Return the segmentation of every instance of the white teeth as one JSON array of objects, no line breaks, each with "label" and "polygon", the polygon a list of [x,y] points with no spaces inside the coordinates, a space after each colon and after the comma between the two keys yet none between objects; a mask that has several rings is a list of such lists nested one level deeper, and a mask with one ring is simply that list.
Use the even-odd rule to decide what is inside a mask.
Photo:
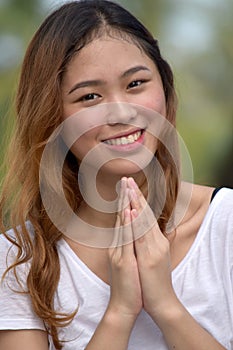
[{"label": "white teeth", "polygon": [[[115,142],[116,145],[120,145],[121,143],[121,139],[116,139]],[[113,141],[113,140],[112,139],[112,141]]]},{"label": "white teeth", "polygon": [[128,141],[131,143],[133,143],[135,140],[133,135],[129,135],[128,137]]},{"label": "white teeth", "polygon": [[129,142],[128,141],[126,137],[122,137],[121,140],[121,144],[125,145]]},{"label": "white teeth", "polygon": [[141,135],[141,131],[139,131],[126,137],[117,138],[113,139],[107,140],[104,142],[110,145],[125,145],[133,143],[138,140]]}]

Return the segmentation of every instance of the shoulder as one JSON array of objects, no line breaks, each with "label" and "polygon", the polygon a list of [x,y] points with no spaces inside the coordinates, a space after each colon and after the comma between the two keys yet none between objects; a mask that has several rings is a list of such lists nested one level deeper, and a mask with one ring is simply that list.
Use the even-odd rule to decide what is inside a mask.
[{"label": "shoulder", "polygon": [[[11,242],[17,241],[16,236],[15,230],[11,228],[5,232],[5,236],[1,231],[0,234],[0,239],[2,239],[4,243],[6,239],[6,241],[9,241],[5,238],[8,237],[13,241]],[[30,221],[27,221],[25,224],[27,231],[33,240],[34,234],[34,230],[33,226]],[[21,233],[21,229],[19,225],[17,228],[17,230],[20,234]]]},{"label": "shoulder", "polygon": [[212,216],[213,215],[219,217],[219,214],[223,218],[233,219],[233,214],[232,216],[233,208],[233,189],[228,188],[224,187],[214,188],[202,186],[195,185],[193,193],[193,203],[199,210],[203,210],[203,213],[208,216]]},{"label": "shoulder", "polygon": [[173,265],[176,266],[183,258],[187,253],[193,244],[197,236],[200,236],[200,228],[202,233],[212,237],[216,236],[222,239],[223,235],[220,233],[224,232],[225,240],[229,242],[229,240],[233,241],[233,190],[226,188],[220,189],[212,199],[214,188],[205,186],[183,183],[181,190],[182,192],[181,201],[187,203],[189,199],[189,205],[183,218],[177,228],[175,238],[173,244]]},{"label": "shoulder", "polygon": [[200,234],[204,242],[207,242],[208,249],[212,251],[212,257],[218,261],[218,265],[221,266],[222,272],[224,274],[224,270],[229,271],[233,266],[233,248],[232,250],[233,242],[233,189],[227,188],[221,188],[215,195],[212,199],[203,221]]},{"label": "shoulder", "polygon": [[[8,265],[14,261],[11,260],[15,258],[18,251],[17,245],[18,241],[17,236],[13,228],[4,233],[0,233],[0,262],[1,262],[0,266],[2,269],[4,265],[4,261],[8,261]],[[26,222],[26,226],[27,230],[30,235],[32,240],[33,240],[34,234],[33,226],[30,222]],[[20,228],[16,228],[18,229],[20,234]],[[9,259],[10,261],[7,260]]]},{"label": "shoulder", "polygon": [[191,243],[194,240],[206,216],[210,214],[210,207],[211,211],[216,210],[215,206],[220,206],[219,202],[221,201],[225,202],[224,207],[230,201],[225,197],[232,196],[233,190],[228,189],[224,188],[218,191],[213,200],[212,198],[215,188],[211,187],[194,184],[183,182],[181,186],[179,198],[180,202],[180,206],[185,213],[179,224],[177,228],[180,234],[179,236],[182,240],[186,241],[187,238]]},{"label": "shoulder", "polygon": [[232,188],[222,187],[216,187],[218,188],[206,186],[196,184],[191,186],[193,186],[193,199],[200,205],[204,204],[206,201],[208,205],[209,204],[216,198],[218,198],[217,202],[222,201],[229,204],[230,202],[232,206],[233,193],[233,189]]},{"label": "shoulder", "polygon": [[212,202],[213,202],[215,206],[218,206],[221,202],[221,205],[224,205],[224,207],[229,208],[233,208],[233,189],[224,187],[221,188],[217,189],[216,189],[214,197]]},{"label": "shoulder", "polygon": [[181,204],[179,205],[185,213],[179,225],[179,226],[183,226],[183,225],[187,226],[190,222],[192,227],[195,220],[197,227],[200,226],[210,205],[211,199],[214,189],[213,187],[204,186],[183,182],[181,183],[180,194],[178,198]]},{"label": "shoulder", "polygon": [[227,188],[221,188],[215,195],[211,202],[209,212],[207,213],[212,222],[218,227],[225,228],[225,230],[230,231],[233,233],[233,189]]},{"label": "shoulder", "polygon": [[[186,222],[189,222],[192,226],[196,226],[197,230],[204,222],[216,226],[231,228],[231,231],[233,231],[233,189],[223,187],[218,189],[218,191],[215,190],[215,188],[211,187],[197,185],[193,185],[191,198],[189,207],[187,211]],[[198,232],[198,230],[195,231]]]},{"label": "shoulder", "polygon": [[233,202],[233,189],[228,188],[224,187],[216,189],[213,187],[204,186],[200,185],[188,185],[192,187],[190,199],[190,203],[187,211],[186,218],[187,221],[195,219],[199,220],[200,225],[204,219],[207,215],[213,215],[213,211],[217,216],[217,212],[221,214],[222,218],[227,216],[232,218]]},{"label": "shoulder", "polygon": [[5,270],[7,267],[8,266],[12,264],[14,259],[15,259],[17,252],[17,248],[14,242],[16,243],[16,238],[13,230],[10,230],[5,233],[6,234],[0,233],[0,270]]},{"label": "shoulder", "polygon": [[205,186],[196,184],[193,184],[192,196],[192,200],[191,205],[192,203],[194,207],[198,209],[204,206],[208,207],[211,201],[212,196],[215,189],[214,187]]},{"label": "shoulder", "polygon": [[[8,334],[13,337],[13,335],[19,333],[9,333],[4,331],[10,330],[35,329],[45,330],[44,322],[38,318],[33,309],[31,298],[28,292],[27,283],[27,279],[30,266],[30,261],[22,263],[15,268],[15,270],[11,269],[4,275],[6,271],[15,261],[18,251],[17,245],[18,241],[14,230],[9,230],[4,234],[0,234],[0,299],[1,303],[0,312],[0,329],[1,333],[0,342],[0,349],[2,344],[9,339]],[[31,224],[27,224],[28,232],[33,235]],[[17,279],[15,274],[15,272],[17,273]]]},{"label": "shoulder", "polygon": [[[24,253],[23,243],[19,244],[20,242],[19,237],[20,239],[20,227],[17,228],[19,234],[18,238],[14,229],[11,229],[3,233],[0,233],[0,282],[2,282],[2,287],[6,288],[10,287],[10,289],[14,289],[17,291],[22,290],[26,290],[26,282],[28,274],[30,267],[30,261],[28,261],[18,265],[13,269],[8,270],[8,273],[5,275],[6,270],[16,262],[19,250],[19,246],[22,251],[22,256]],[[32,235],[33,240],[33,235],[32,224],[26,223],[27,231]],[[15,277],[15,271],[20,279],[20,285]],[[5,276],[4,281],[1,277]]]}]

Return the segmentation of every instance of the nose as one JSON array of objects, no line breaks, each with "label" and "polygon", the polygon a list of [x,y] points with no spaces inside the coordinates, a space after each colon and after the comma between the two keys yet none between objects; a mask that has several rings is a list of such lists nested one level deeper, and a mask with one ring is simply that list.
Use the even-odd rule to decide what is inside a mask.
[{"label": "nose", "polygon": [[109,125],[122,124],[128,124],[132,123],[135,119],[137,115],[137,111],[135,106],[129,103],[123,102],[116,102],[112,103],[109,103],[108,108],[107,122]]}]

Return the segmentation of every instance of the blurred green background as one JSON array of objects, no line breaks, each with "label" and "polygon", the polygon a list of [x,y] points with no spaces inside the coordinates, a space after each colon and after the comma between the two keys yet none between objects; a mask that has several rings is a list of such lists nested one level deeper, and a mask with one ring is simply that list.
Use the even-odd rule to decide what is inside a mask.
[{"label": "blurred green background", "polygon": [[[179,99],[178,122],[178,130],[188,149],[191,158],[194,171],[194,182],[214,186],[226,186],[233,187],[233,53],[233,0],[117,0],[136,15],[152,32],[159,42],[162,53],[172,67],[175,74],[176,84]],[[14,115],[14,96],[17,85],[19,72],[26,46],[35,31],[45,16],[65,1],[53,0],[0,0],[0,146],[0,162],[4,153],[3,140],[7,132],[6,124]]]}]

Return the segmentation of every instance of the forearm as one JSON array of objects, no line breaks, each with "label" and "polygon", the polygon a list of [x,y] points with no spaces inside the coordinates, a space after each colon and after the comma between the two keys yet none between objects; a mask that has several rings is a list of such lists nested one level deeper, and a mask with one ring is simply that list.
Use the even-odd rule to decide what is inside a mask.
[{"label": "forearm", "polygon": [[163,316],[157,317],[159,316],[152,317],[157,324],[160,328],[163,334],[169,349],[174,350],[174,349],[181,350],[210,350],[221,350],[225,349],[218,341],[196,322],[196,321],[184,307],[183,305],[178,302],[174,308],[169,308],[168,311],[163,313]]},{"label": "forearm", "polygon": [[135,321],[130,317],[129,318],[125,317],[121,317],[116,313],[111,312],[107,311],[98,326],[93,336],[90,341],[85,350],[110,350],[108,349],[115,350],[127,350],[130,335]]}]

